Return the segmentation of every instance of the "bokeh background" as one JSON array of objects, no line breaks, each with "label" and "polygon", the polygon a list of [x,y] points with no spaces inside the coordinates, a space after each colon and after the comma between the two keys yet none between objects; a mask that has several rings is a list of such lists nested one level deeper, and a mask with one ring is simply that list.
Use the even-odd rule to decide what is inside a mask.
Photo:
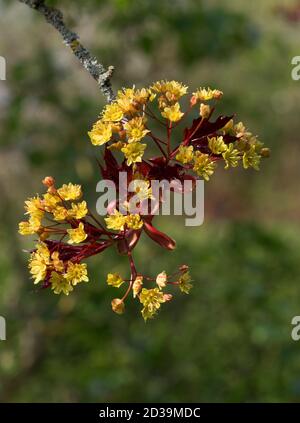
[{"label": "bokeh background", "polygon": [[111,270],[126,272],[126,258],[116,256],[111,250],[89,261],[91,283],[76,290],[68,297],[55,296],[49,291],[40,291],[34,288],[26,267],[28,256],[22,251],[33,244],[17,234],[17,222],[23,218],[23,199],[42,190],[40,180],[46,175],[54,175],[59,183],[70,181],[81,183],[90,202],[96,202],[95,185],[99,178],[96,161],[99,151],[88,142],[87,131],[104,104],[94,82],[62,43],[60,37],[41,16],[15,0],[0,0],[0,55],[7,58],[7,80],[0,83],[0,314],[7,318],[7,341],[0,343],[0,400],[12,402],[67,401],[135,402],[166,401],[298,401],[300,397],[300,343],[291,340],[291,318],[300,314],[299,141],[300,83],[291,79],[291,58],[300,54],[300,3],[296,0],[271,0],[244,2],[236,0],[110,0],[64,0],[47,2],[61,6],[68,24],[80,34],[82,41],[106,65],[114,65],[116,69],[113,80],[114,89],[132,85],[143,86],[158,79],[179,79],[193,88],[209,85],[225,92],[219,111],[236,114],[272,149],[272,158],[264,161],[260,172],[237,169],[227,172],[220,167],[205,191],[205,224],[200,227],[186,229],[182,218],[157,218],[158,226],[179,241],[174,253],[165,252],[145,239],[135,253],[139,267],[149,274],[155,274],[164,269],[170,273],[178,263],[189,263],[194,281],[194,288],[189,296],[177,295],[174,301],[164,306],[156,319],[145,324],[140,316],[137,304],[128,305],[126,314],[121,317],[111,313],[110,302],[115,295],[114,288],[106,287],[105,276]]}]

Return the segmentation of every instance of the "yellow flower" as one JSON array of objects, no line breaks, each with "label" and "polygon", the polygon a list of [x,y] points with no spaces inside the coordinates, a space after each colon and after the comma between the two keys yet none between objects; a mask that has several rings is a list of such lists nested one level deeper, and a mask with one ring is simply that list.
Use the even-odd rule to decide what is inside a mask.
[{"label": "yellow flower", "polygon": [[139,293],[141,290],[143,283],[143,276],[139,275],[138,275],[135,280],[132,286],[133,296],[133,298],[137,298],[136,297]]},{"label": "yellow flower", "polygon": [[140,106],[147,103],[151,96],[151,93],[149,89],[143,88],[140,90],[135,90],[135,87],[131,88],[124,88],[118,91],[117,95],[117,99],[116,101],[124,113],[132,114],[137,112]]},{"label": "yellow flower", "polygon": [[36,245],[36,250],[31,254],[28,267],[29,267],[31,275],[34,280],[34,285],[45,279],[47,272],[47,268],[50,264],[50,253],[46,244],[41,242]]},{"label": "yellow flower", "polygon": [[161,290],[163,288],[166,287],[167,283],[167,275],[165,271],[161,272],[161,273],[157,275],[156,279],[156,283]]},{"label": "yellow flower", "polygon": [[106,223],[108,229],[119,230],[117,231],[124,230],[124,226],[126,222],[126,217],[117,210],[115,209],[113,214],[109,215],[108,217],[104,219]]},{"label": "yellow flower", "polygon": [[136,230],[140,229],[143,225],[143,221],[140,216],[139,214],[131,214],[127,216],[126,217],[126,223],[127,227],[131,229]]},{"label": "yellow flower", "polygon": [[239,137],[246,137],[246,138],[252,135],[251,132],[247,131],[247,130],[243,122],[237,122],[239,123],[235,124],[233,128],[236,136]]},{"label": "yellow flower", "polygon": [[223,93],[222,91],[215,89],[212,90],[212,89],[208,87],[209,88],[200,88],[195,92],[193,93],[193,97],[194,97],[196,101],[207,101],[213,99],[219,99],[222,97]]},{"label": "yellow flower", "polygon": [[201,103],[199,111],[200,116],[204,118],[208,118],[209,117],[211,113],[211,109],[210,106],[203,103]]},{"label": "yellow flower", "polygon": [[178,152],[176,156],[176,160],[182,163],[182,164],[186,164],[192,161],[193,159],[193,146],[186,146],[180,145],[179,148]]},{"label": "yellow flower", "polygon": [[69,281],[64,278],[63,275],[59,274],[58,273],[53,271],[51,274],[50,280],[51,284],[51,288],[54,292],[56,294],[60,294],[62,291],[65,295],[69,295],[69,294],[73,289],[73,288]]},{"label": "yellow flower", "polygon": [[67,229],[68,235],[69,233],[70,238],[68,242],[70,244],[83,242],[87,237],[87,235],[84,230],[84,224],[81,222],[80,222],[78,227],[74,229]]},{"label": "yellow flower", "polygon": [[259,170],[259,166],[261,158],[261,156],[260,155],[256,153],[255,145],[252,145],[249,149],[249,150],[244,153],[243,156],[243,166],[246,170],[247,169],[250,167],[254,168],[255,170]]},{"label": "yellow flower", "polygon": [[64,271],[64,264],[62,260],[61,261],[59,257],[59,253],[60,252],[56,251],[51,254],[51,256],[52,264],[54,268],[57,272],[61,272]]},{"label": "yellow flower", "polygon": [[58,189],[58,193],[62,199],[66,201],[73,200],[77,200],[82,196],[82,192],[81,187],[82,186],[70,183],[69,184],[65,184],[60,188]]},{"label": "yellow flower", "polygon": [[69,261],[68,264],[67,271],[64,275],[64,278],[70,283],[74,286],[81,282],[88,282],[89,280],[88,276],[87,275],[87,265],[84,263],[80,264]]},{"label": "yellow flower", "polygon": [[36,232],[31,226],[29,222],[27,221],[23,221],[19,223],[19,229],[18,231],[20,234],[25,236],[35,234]]},{"label": "yellow flower", "polygon": [[26,212],[25,214],[37,215],[41,214],[43,215],[44,213],[42,199],[37,196],[38,197],[29,198],[29,199],[25,201],[25,208]]},{"label": "yellow flower", "polygon": [[36,215],[31,215],[31,218],[30,216],[29,221],[24,221],[19,223],[19,233],[22,235],[31,235],[36,233],[40,230],[41,226],[41,222],[42,216]]},{"label": "yellow flower", "polygon": [[61,198],[55,194],[51,193],[47,193],[43,195],[43,204],[46,210],[46,211],[51,212],[55,207],[56,209],[57,204],[61,203]]},{"label": "yellow flower", "polygon": [[82,201],[82,202],[77,204],[73,203],[71,205],[71,209],[68,210],[68,213],[69,217],[75,218],[77,219],[81,219],[86,216],[86,215],[88,212],[87,205],[86,201]]},{"label": "yellow flower", "polygon": [[158,93],[163,94],[169,102],[177,101],[184,95],[188,92],[187,91],[188,87],[179,82],[173,80],[171,81],[158,81],[152,85],[151,89],[155,92]]},{"label": "yellow flower", "polygon": [[215,167],[215,163],[211,160],[207,154],[204,154],[198,151],[194,154],[194,165],[193,169],[199,176],[203,177],[204,180],[209,181],[210,176],[214,173]]},{"label": "yellow flower", "polygon": [[140,294],[139,298],[141,303],[143,304],[142,315],[145,321],[150,318],[153,318],[156,313],[160,307],[161,303],[163,303],[167,300],[165,300],[163,292],[161,292],[159,288],[149,289],[143,288]]},{"label": "yellow flower", "polygon": [[121,150],[124,154],[127,160],[127,165],[129,166],[134,163],[143,161],[142,160],[142,156],[143,158],[144,150],[147,148],[146,144],[142,144],[138,142],[132,142],[134,143],[126,144]]},{"label": "yellow flower", "polygon": [[220,154],[224,153],[227,149],[227,145],[226,145],[222,136],[220,136],[216,137],[208,138],[208,145],[213,154]]},{"label": "yellow flower", "polygon": [[107,284],[117,288],[119,288],[124,282],[121,276],[117,273],[109,273],[107,276]]},{"label": "yellow flower", "polygon": [[189,294],[190,290],[193,286],[191,283],[191,278],[189,272],[185,272],[179,279],[179,289],[184,293]]},{"label": "yellow flower", "polygon": [[163,112],[161,113],[163,117],[167,119],[172,122],[176,122],[180,120],[184,114],[180,111],[180,107],[179,103],[175,103],[175,104],[169,107],[165,107]]},{"label": "yellow flower", "polygon": [[138,174],[137,174],[133,177],[137,179],[135,179],[131,182],[131,186],[133,191],[139,200],[142,201],[149,198],[152,198],[152,189],[149,181],[142,179],[144,177]]},{"label": "yellow flower", "polygon": [[130,143],[139,141],[147,135],[150,131],[145,128],[145,119],[142,117],[137,117],[132,119],[124,124],[124,127],[126,131],[129,144]]},{"label": "yellow flower", "polygon": [[238,150],[234,148],[234,147],[233,143],[230,143],[226,151],[222,153],[223,158],[225,162],[225,169],[227,169],[231,166],[232,167],[236,167],[240,158],[240,155]]},{"label": "yellow flower", "polygon": [[113,104],[108,104],[105,108],[103,113],[102,120],[105,122],[117,122],[121,121],[124,115],[122,110],[120,106],[116,103],[111,103]]},{"label": "yellow flower", "polygon": [[68,211],[65,207],[61,206],[56,206],[56,208],[52,210],[53,218],[57,221],[62,221],[66,219],[68,215]]},{"label": "yellow flower", "polygon": [[111,139],[112,135],[112,125],[109,123],[105,123],[100,120],[100,121],[96,122],[92,129],[88,134],[93,145],[97,146],[102,145],[109,141]]},{"label": "yellow flower", "polygon": [[136,105],[134,101],[134,88],[122,88],[124,89],[118,91],[117,95],[117,99],[116,101],[118,105],[124,113],[135,113],[137,110]]},{"label": "yellow flower", "polygon": [[112,309],[116,314],[123,314],[125,310],[125,306],[124,301],[118,298],[114,298],[111,303]]}]

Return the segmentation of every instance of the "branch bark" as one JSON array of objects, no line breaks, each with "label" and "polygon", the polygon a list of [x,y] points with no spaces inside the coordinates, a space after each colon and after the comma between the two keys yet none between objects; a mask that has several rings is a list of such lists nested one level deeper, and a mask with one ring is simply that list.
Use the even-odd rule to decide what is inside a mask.
[{"label": "branch bark", "polygon": [[114,99],[114,95],[110,81],[114,68],[113,66],[109,66],[107,70],[79,41],[79,36],[68,28],[65,23],[62,12],[56,8],[50,7],[45,4],[45,0],[19,0],[20,2],[25,4],[41,13],[49,24],[50,24],[61,34],[65,44],[70,47],[74,54],[83,66],[96,81],[101,91],[109,103]]}]

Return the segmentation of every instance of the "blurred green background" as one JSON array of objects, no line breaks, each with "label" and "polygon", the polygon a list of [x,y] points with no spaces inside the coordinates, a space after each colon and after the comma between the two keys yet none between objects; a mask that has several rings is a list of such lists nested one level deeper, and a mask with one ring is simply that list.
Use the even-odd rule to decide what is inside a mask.
[{"label": "blurred green background", "polygon": [[189,296],[176,294],[174,301],[164,306],[156,319],[144,324],[136,303],[128,304],[126,314],[121,317],[111,313],[110,302],[117,292],[106,286],[105,275],[110,270],[127,272],[127,261],[110,250],[89,261],[91,283],[80,287],[69,297],[56,296],[47,290],[41,292],[34,288],[26,268],[27,256],[21,249],[31,248],[32,242],[17,235],[17,222],[22,219],[24,198],[42,190],[40,180],[46,175],[54,175],[60,184],[70,181],[82,184],[90,203],[96,200],[95,185],[99,178],[96,161],[99,150],[90,145],[86,134],[104,104],[94,82],[62,43],[59,35],[35,12],[13,0],[0,2],[0,55],[7,59],[7,81],[0,81],[0,187],[1,191],[0,250],[0,314],[7,318],[7,341],[0,343],[0,401],[72,401],[127,402],[174,401],[298,401],[300,397],[300,344],[291,340],[291,318],[300,314],[300,305],[299,150],[300,83],[291,79],[291,58],[300,54],[299,24],[294,12],[299,4],[296,0],[271,0],[244,2],[236,0],[159,0],[77,0],[48,1],[60,6],[69,25],[81,35],[82,42],[107,66],[114,65],[116,69],[113,80],[114,89],[132,85],[143,86],[158,79],[179,79],[193,88],[208,85],[221,89],[225,94],[219,112],[236,113],[272,150],[272,159],[264,161],[260,172],[237,169],[227,172],[220,167],[205,191],[205,223],[201,227],[185,228],[183,218],[158,218],[156,224],[179,242],[174,253],[165,252],[145,239],[135,253],[139,268],[154,275],[164,269],[170,273],[178,263],[189,263],[195,286]]}]

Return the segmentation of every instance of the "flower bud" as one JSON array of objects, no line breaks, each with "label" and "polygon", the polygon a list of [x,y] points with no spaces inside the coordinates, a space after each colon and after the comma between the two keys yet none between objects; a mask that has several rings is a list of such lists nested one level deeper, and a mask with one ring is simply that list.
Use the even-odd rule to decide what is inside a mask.
[{"label": "flower bud", "polygon": [[122,300],[118,298],[114,298],[111,303],[112,309],[114,312],[120,315],[124,313],[125,309],[125,305],[123,301],[124,300]]},{"label": "flower bud", "polygon": [[197,103],[197,97],[196,96],[192,96],[190,100],[190,105],[193,106]]},{"label": "flower bud", "polygon": [[52,176],[49,176],[45,177],[42,181],[42,182],[45,186],[49,188],[53,186],[55,184],[55,180]]},{"label": "flower bud", "polygon": [[172,300],[173,296],[172,294],[164,294],[163,297],[164,301],[167,302]]},{"label": "flower bud", "polygon": [[187,272],[189,270],[189,266],[184,264],[180,266],[179,269],[181,272]]},{"label": "flower bud", "polygon": [[143,276],[139,275],[140,276],[137,276],[134,282],[132,288],[133,292],[133,296],[135,299],[137,295],[138,295],[141,290],[143,283]]},{"label": "flower bud", "polygon": [[209,105],[202,103],[201,102],[200,109],[200,116],[203,118],[208,118],[211,112],[211,109]]},{"label": "flower bud", "polygon": [[262,148],[261,151],[261,156],[265,158],[271,157],[270,156],[270,149],[268,148]]}]

